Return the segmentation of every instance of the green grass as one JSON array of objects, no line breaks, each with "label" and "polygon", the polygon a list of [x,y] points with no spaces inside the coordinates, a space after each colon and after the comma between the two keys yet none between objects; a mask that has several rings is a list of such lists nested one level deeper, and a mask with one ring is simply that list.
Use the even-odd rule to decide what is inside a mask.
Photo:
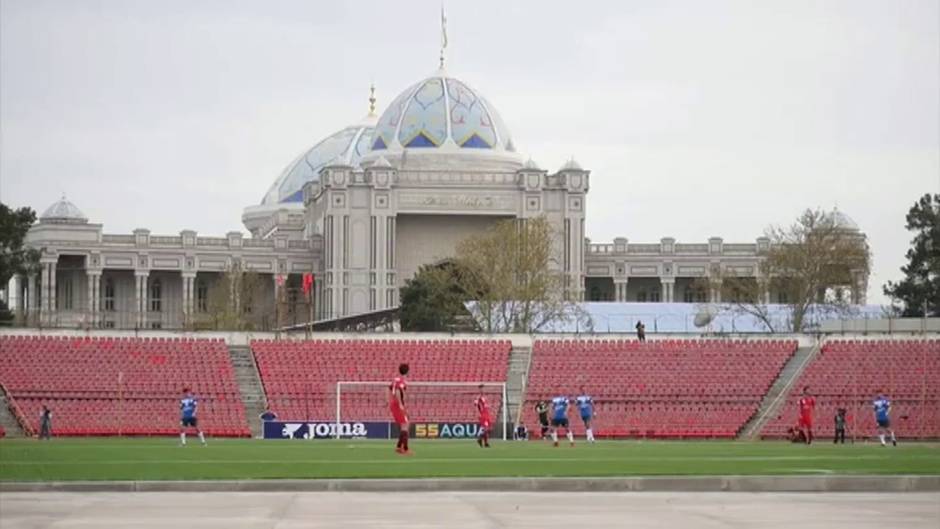
[{"label": "green grass", "polygon": [[871,443],[839,446],[823,443],[807,446],[776,442],[664,442],[610,441],[555,448],[544,442],[496,442],[486,451],[471,441],[413,440],[413,457],[397,456],[390,441],[273,441],[210,439],[208,448],[195,443],[180,448],[172,438],[144,439],[56,439],[49,443],[23,439],[0,441],[0,480],[40,481],[47,480],[163,480],[295,478],[412,478],[416,477],[577,476],[818,474],[940,474],[940,444],[903,444],[895,449]]}]

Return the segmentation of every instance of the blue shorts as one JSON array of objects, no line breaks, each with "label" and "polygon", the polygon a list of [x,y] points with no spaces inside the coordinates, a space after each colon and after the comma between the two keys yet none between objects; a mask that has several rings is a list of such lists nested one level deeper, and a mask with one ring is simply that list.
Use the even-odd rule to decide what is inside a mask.
[{"label": "blue shorts", "polygon": [[876,418],[876,421],[879,428],[889,428],[890,426],[890,419],[886,417],[884,418]]},{"label": "blue shorts", "polygon": [[583,422],[587,422],[591,420],[592,419],[592,415],[588,414],[581,414],[581,418]]},{"label": "blue shorts", "polygon": [[184,417],[182,418],[181,419],[181,426],[184,427],[197,427],[197,418],[195,417]]},{"label": "blue shorts", "polygon": [[558,427],[569,428],[569,422],[566,417],[554,417],[551,422],[553,427]]}]

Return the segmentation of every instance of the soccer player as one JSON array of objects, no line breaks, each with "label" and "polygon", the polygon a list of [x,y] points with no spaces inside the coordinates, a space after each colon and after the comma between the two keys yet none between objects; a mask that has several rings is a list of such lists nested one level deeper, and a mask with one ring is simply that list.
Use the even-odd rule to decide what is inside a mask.
[{"label": "soccer player", "polygon": [[806,440],[806,444],[811,444],[813,439],[813,417],[815,406],[815,399],[809,393],[809,386],[804,386],[801,397],[798,402],[800,416],[799,419],[799,429],[804,433]]},{"label": "soccer player", "polygon": [[474,404],[477,409],[479,416],[479,431],[477,440],[479,447],[489,448],[490,446],[488,442],[491,422],[488,404],[483,392],[483,383],[478,386],[480,392],[479,396],[475,399]]},{"label": "soccer player", "polygon": [[206,441],[203,432],[199,429],[196,415],[197,409],[197,401],[188,388],[183,389],[183,397],[180,402],[181,417],[180,438],[180,446],[186,446],[186,429],[191,428],[195,429],[203,446],[206,446]]},{"label": "soccer player", "polygon": [[873,402],[873,406],[880,440],[882,446],[886,446],[886,433],[890,433],[890,435],[893,446],[897,446],[896,436],[891,426],[889,417],[891,406],[889,399],[880,391],[877,397]]},{"label": "soccer player", "polygon": [[586,428],[586,440],[592,443],[595,441],[591,425],[594,414],[594,406],[592,398],[585,393],[583,386],[580,389],[580,395],[575,399],[580,413],[581,418]]},{"label": "soccer player", "polygon": [[550,429],[548,416],[549,408],[549,403],[543,400],[538,402],[535,407],[535,410],[537,414],[541,429],[540,436],[542,439],[546,439],[546,434]]},{"label": "soccer player", "polygon": [[409,428],[409,423],[406,412],[405,405],[405,393],[407,385],[405,378],[409,371],[409,365],[404,363],[399,365],[398,371],[400,375],[395,377],[390,387],[390,409],[394,422],[398,424],[400,430],[398,442],[396,446],[396,452],[403,455],[411,455],[408,444]]},{"label": "soccer player", "polygon": [[552,439],[555,447],[558,447],[558,429],[564,429],[571,446],[574,447],[574,440],[573,435],[569,427],[569,421],[567,416],[569,411],[570,399],[566,396],[558,396],[552,399],[553,416],[551,421],[552,431]]},{"label": "soccer player", "polygon": [[838,408],[834,417],[834,428],[835,434],[833,442],[835,445],[841,440],[841,444],[845,444],[845,438],[846,416],[847,410],[844,408]]}]

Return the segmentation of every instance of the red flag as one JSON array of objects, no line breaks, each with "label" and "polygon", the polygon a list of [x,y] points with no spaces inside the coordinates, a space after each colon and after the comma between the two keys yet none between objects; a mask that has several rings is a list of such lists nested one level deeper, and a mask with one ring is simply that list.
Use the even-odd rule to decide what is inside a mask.
[{"label": "red flag", "polygon": [[311,273],[305,273],[303,276],[303,291],[305,295],[309,295],[313,287],[314,283],[314,275]]}]

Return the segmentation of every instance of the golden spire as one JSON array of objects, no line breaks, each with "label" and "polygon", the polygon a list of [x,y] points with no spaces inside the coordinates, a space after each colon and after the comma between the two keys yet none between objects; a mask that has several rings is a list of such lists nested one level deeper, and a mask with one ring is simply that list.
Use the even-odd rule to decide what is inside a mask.
[{"label": "golden spire", "polygon": [[370,86],[369,109],[369,116],[374,116],[376,115],[375,111],[376,109],[375,105],[376,101],[375,94],[375,87],[373,82]]}]

